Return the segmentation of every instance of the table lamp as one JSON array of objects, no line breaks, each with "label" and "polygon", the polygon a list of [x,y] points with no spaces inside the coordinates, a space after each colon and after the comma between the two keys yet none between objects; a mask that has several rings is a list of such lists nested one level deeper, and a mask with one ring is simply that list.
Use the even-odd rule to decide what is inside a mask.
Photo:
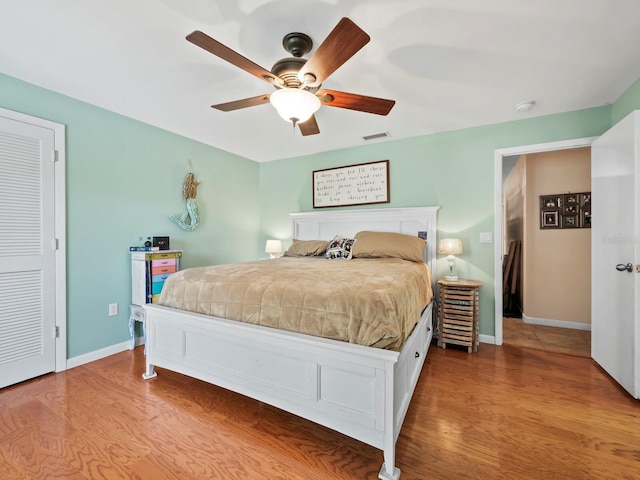
[{"label": "table lamp", "polygon": [[267,240],[266,242],[265,253],[269,254],[271,259],[276,258],[280,256],[282,252],[282,244],[281,240]]},{"label": "table lamp", "polygon": [[439,243],[438,253],[440,254],[447,255],[447,260],[449,265],[450,271],[450,275],[444,277],[448,281],[458,281],[458,276],[453,274],[453,268],[455,264],[455,255],[459,255],[463,253],[462,244],[461,240],[456,238],[442,238]]}]

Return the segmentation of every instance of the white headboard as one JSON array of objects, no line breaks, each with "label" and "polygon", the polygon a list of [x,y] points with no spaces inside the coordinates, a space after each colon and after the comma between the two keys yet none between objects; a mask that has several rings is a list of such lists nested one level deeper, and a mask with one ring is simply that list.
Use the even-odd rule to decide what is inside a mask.
[{"label": "white headboard", "polygon": [[331,240],[337,235],[352,237],[359,231],[382,231],[402,233],[417,236],[419,232],[427,232],[427,247],[425,253],[425,262],[429,265],[435,281],[436,276],[435,263],[437,247],[437,213],[439,206],[422,207],[321,211],[294,213],[290,214],[292,226],[292,238],[303,240]]}]

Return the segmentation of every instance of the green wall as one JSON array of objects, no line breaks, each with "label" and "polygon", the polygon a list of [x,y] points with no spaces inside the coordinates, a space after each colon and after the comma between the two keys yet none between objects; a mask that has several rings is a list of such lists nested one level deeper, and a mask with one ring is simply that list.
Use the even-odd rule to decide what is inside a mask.
[{"label": "green wall", "polygon": [[623,93],[617,101],[613,103],[611,109],[612,125],[617,123],[633,111],[640,108],[640,79],[638,79],[627,91]]},{"label": "green wall", "polygon": [[[131,274],[128,248],[142,236],[166,235],[171,237],[171,248],[184,249],[183,266],[251,260],[258,256],[259,206],[259,169],[257,163],[186,138],[0,74],[0,107],[43,118],[66,125],[67,277],[67,359],[128,341],[128,308],[131,297]],[[169,215],[182,214],[185,210],[182,194],[183,181],[189,170],[189,159],[200,183],[197,200],[203,217],[200,225],[194,232],[184,232],[168,220]],[[118,302],[119,315],[108,317],[108,304]]]},{"label": "green wall", "polygon": [[[128,248],[140,236],[169,235],[172,248],[184,249],[184,267],[252,260],[262,256],[266,238],[290,239],[289,212],[312,211],[311,175],[313,170],[384,159],[390,159],[391,203],[383,206],[398,207],[439,205],[439,235],[455,235],[463,239],[465,251],[456,264],[461,276],[482,280],[480,326],[482,334],[494,335],[494,293],[493,282],[494,244],[479,244],[479,232],[494,232],[494,149],[599,135],[640,105],[640,81],[636,82],[613,105],[566,113],[370,145],[261,164],[0,74],[0,107],[65,124],[67,153],[67,263],[68,359],[128,341],[128,308],[131,282]],[[190,159],[200,184],[197,200],[203,213],[202,225],[193,232],[184,232],[167,220],[168,215],[183,213],[182,185]],[[108,304],[118,302],[121,313],[108,318]],[[443,277],[447,263],[439,259],[436,275]]]},{"label": "green wall", "polygon": [[[494,244],[479,243],[479,232],[494,232],[494,153],[495,149],[600,135],[611,126],[610,106],[430,135],[405,140],[389,141],[360,147],[260,164],[260,197],[262,241],[267,237],[289,239],[290,232],[288,212],[312,211],[312,170],[389,159],[391,201],[388,207],[406,207],[439,205],[439,237],[451,235],[463,239],[464,254],[456,261],[457,270],[462,277],[478,279],[484,283],[480,297],[480,330],[482,334],[494,335],[495,292],[494,287]],[[437,276],[442,277],[448,268],[444,259],[438,259]]]}]

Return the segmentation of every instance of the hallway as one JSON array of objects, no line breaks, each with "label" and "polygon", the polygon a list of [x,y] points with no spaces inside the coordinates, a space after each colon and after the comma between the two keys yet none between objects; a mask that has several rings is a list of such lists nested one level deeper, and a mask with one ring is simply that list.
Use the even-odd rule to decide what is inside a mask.
[{"label": "hallway", "polygon": [[513,318],[503,317],[503,344],[508,345],[530,348],[551,352],[583,357],[591,357],[591,332],[589,331],[554,327],[530,324],[526,323],[520,318]]}]

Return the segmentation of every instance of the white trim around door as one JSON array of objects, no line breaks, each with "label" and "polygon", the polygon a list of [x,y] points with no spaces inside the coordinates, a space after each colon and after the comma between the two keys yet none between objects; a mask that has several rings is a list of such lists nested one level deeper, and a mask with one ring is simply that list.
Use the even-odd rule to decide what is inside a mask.
[{"label": "white trim around door", "polygon": [[495,217],[494,229],[495,247],[494,260],[495,318],[494,325],[495,345],[503,345],[503,298],[502,271],[503,249],[503,188],[502,179],[503,157],[536,153],[584,147],[588,147],[597,137],[586,137],[577,139],[529,145],[494,150],[494,188],[495,196],[494,219]]},{"label": "white trim around door", "polygon": [[52,246],[55,250],[55,324],[57,331],[55,361],[55,372],[67,370],[67,320],[66,297],[66,149],[65,144],[66,140],[65,125],[0,107],[0,116],[13,121],[21,122],[52,130],[54,137],[54,145],[55,157],[51,159],[54,163],[54,194],[55,208],[54,233],[55,237],[52,241]]}]

